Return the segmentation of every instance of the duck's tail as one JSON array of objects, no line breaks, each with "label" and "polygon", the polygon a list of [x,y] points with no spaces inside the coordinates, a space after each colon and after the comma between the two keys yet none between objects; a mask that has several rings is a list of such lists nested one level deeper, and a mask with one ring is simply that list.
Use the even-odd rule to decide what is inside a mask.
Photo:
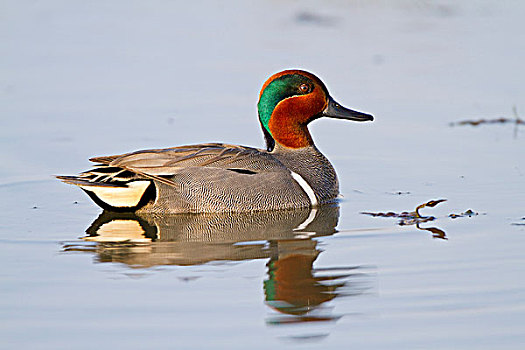
[{"label": "duck's tail", "polygon": [[96,204],[107,210],[122,212],[136,211],[155,198],[156,194],[155,187],[152,180],[138,177],[137,175],[120,168],[101,165],[101,166],[83,173],[77,176],[55,176],[60,180],[66,183],[78,186],[88,194]]}]

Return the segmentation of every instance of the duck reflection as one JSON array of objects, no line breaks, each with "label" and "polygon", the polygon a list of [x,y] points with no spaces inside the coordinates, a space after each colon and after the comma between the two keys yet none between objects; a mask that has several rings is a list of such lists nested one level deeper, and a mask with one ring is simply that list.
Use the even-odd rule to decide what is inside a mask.
[{"label": "duck reflection", "polygon": [[319,270],[313,269],[314,262],[321,253],[316,237],[335,234],[339,215],[339,206],[332,205],[318,208],[247,213],[182,214],[170,215],[103,212],[89,227],[83,240],[91,243],[64,244],[64,251],[84,251],[95,253],[97,262],[119,262],[134,268],[141,268],[165,265],[197,265],[215,261],[238,261],[256,259],[269,259],[267,277],[264,283],[265,303],[278,313],[268,319],[267,324],[283,324],[320,321],[334,321],[341,317],[332,314],[329,308],[322,308],[323,304],[339,296],[360,294],[362,290],[358,283],[350,282],[355,273],[349,273],[357,267],[326,268]]},{"label": "duck reflection", "polygon": [[[316,246],[318,242],[309,239],[300,241],[296,240],[273,242],[271,247],[272,255],[267,265],[268,269],[268,278],[264,283],[265,296],[267,305],[282,314],[271,318],[266,323],[271,324],[285,324],[306,322],[335,321],[341,317],[323,309],[319,308],[322,304],[342,295],[353,295],[360,294],[362,290],[357,283],[350,285],[350,277],[360,275],[349,273],[340,273],[345,270],[350,271],[359,267],[313,269],[313,263],[321,252]],[[318,276],[318,272],[323,274]]]}]

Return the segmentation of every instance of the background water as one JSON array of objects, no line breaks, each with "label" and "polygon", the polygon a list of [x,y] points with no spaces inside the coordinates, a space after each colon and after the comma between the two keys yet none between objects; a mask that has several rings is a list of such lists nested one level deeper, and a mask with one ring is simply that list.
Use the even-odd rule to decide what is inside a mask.
[{"label": "background water", "polygon": [[[455,126],[449,124],[465,120],[508,118],[525,117],[523,3],[507,1],[332,1],[188,2],[166,1],[1,1],[0,19],[0,213],[0,347],[43,349],[133,348],[226,349],[256,348],[471,349],[522,349],[525,345],[525,126],[510,123]],[[300,240],[283,240],[261,234],[245,238],[241,256],[234,238],[193,244],[118,247],[80,240],[101,211],[80,191],[54,180],[52,174],[74,174],[89,167],[88,157],[212,140],[262,147],[263,141],[256,115],[256,101],[261,84],[274,72],[295,66],[319,74],[337,100],[348,107],[372,113],[377,120],[364,124],[319,119],[310,128],[316,143],[337,168],[343,196],[336,233]],[[304,295],[325,296],[309,320],[279,311],[268,296],[276,262],[283,263],[289,251],[303,259],[294,272],[306,272]],[[360,212],[412,211],[418,204],[442,197],[448,201],[421,211],[438,219],[419,226],[444,230],[448,239],[439,239],[413,225],[398,226],[398,219],[367,216]],[[447,215],[469,209],[480,215],[451,219]],[[345,284],[334,294],[323,275]],[[154,249],[165,249],[166,259],[158,259]],[[290,290],[302,290],[300,283]]]}]

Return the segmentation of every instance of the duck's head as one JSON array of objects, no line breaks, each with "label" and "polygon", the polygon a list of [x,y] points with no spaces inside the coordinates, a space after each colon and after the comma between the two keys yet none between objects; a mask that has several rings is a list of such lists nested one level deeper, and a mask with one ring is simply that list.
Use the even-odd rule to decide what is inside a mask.
[{"label": "duck's head", "polygon": [[358,121],[372,121],[373,117],[371,115],[351,110],[340,105],[331,98],[326,87],[319,78],[312,74],[301,70],[286,70],[275,74],[268,79],[263,86],[259,96],[258,111],[260,121],[266,140],[268,151],[273,150],[276,143],[288,148],[296,149],[314,145],[307,127],[308,123],[320,117],[326,117]]}]

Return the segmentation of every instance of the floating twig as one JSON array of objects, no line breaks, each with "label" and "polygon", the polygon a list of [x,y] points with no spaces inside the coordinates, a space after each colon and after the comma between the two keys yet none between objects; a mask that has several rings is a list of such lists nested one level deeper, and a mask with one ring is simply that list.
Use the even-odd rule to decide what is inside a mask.
[{"label": "floating twig", "polygon": [[457,122],[453,122],[448,125],[453,126],[462,126],[466,125],[477,126],[484,124],[503,124],[510,123],[514,124],[514,138],[518,137],[517,136],[518,130],[518,126],[525,125],[525,120],[521,119],[517,111],[517,107],[513,105],[512,111],[515,118],[507,118],[503,117],[492,119],[465,120]]}]

